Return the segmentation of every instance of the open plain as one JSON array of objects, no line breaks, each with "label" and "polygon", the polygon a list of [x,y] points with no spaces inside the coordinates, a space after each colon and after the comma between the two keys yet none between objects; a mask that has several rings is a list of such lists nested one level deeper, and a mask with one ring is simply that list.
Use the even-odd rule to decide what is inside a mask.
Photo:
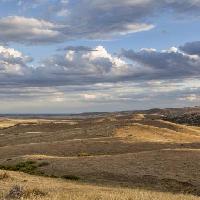
[{"label": "open plain", "polygon": [[128,199],[162,199],[187,199],[199,199],[200,193],[200,128],[198,124],[192,125],[190,119],[189,123],[176,123],[175,119],[182,119],[182,115],[191,115],[192,112],[198,113],[199,109],[190,109],[187,110],[181,109],[156,110],[132,112],[104,113],[86,114],[71,116],[62,116],[18,117],[2,116],[0,123],[0,197],[3,199],[17,198],[12,190],[17,190],[19,194],[18,199]]}]

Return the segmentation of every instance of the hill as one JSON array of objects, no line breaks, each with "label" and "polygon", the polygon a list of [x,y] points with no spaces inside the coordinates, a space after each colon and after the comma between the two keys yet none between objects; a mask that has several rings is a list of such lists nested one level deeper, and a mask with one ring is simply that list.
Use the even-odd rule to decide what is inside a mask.
[{"label": "hill", "polygon": [[[62,189],[58,190],[58,197],[62,199],[68,184],[73,188],[78,186],[77,190],[73,191],[71,199],[81,199],[80,193],[84,195],[84,199],[89,199],[97,196],[102,195],[102,199],[109,199],[109,193],[115,199],[124,199],[118,190],[129,199],[129,194],[134,196],[134,199],[141,199],[142,194],[147,199],[148,195],[152,196],[157,195],[158,199],[181,199],[197,199],[200,194],[200,127],[185,123],[181,124],[168,119],[171,116],[178,118],[184,115],[197,115],[200,110],[193,108],[185,108],[181,109],[155,109],[147,111],[131,111],[126,112],[85,114],[84,116],[54,116],[43,118],[39,117],[29,118],[9,118],[5,117],[1,119],[0,126],[0,169],[9,171],[8,173],[17,177],[17,179],[7,178],[8,184],[6,188],[0,189],[7,194],[12,185],[18,184],[18,179],[21,180],[21,176],[34,182],[37,187],[36,182],[44,181],[46,183],[42,191],[49,191],[48,199],[55,198],[54,189],[59,185]],[[33,175],[32,177],[18,172],[27,173]],[[19,181],[19,183],[28,187],[25,183]],[[77,181],[68,183],[69,179]],[[92,194],[91,190],[97,191]],[[191,194],[191,197],[185,194]],[[40,199],[46,199],[46,196]],[[53,177],[53,179],[49,178],[44,177]]]}]

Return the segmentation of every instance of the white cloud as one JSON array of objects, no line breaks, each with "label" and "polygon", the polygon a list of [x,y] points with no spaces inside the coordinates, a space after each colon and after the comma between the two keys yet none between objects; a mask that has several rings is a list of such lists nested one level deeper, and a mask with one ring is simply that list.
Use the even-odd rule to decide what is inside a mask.
[{"label": "white cloud", "polygon": [[97,96],[93,94],[84,94],[80,96],[84,96],[82,97],[86,100],[93,100],[97,98]]},{"label": "white cloud", "polygon": [[11,48],[3,47],[5,46],[0,46],[0,77],[2,77],[2,78],[8,75],[24,75],[24,72],[25,74],[27,67],[26,69],[26,64],[31,61],[32,61],[32,58],[29,57],[22,54],[22,53]]}]

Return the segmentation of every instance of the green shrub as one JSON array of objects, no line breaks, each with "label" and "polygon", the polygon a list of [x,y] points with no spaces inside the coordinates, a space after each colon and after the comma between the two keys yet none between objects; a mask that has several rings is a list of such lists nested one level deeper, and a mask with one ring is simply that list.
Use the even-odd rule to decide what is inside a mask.
[{"label": "green shrub", "polygon": [[23,161],[25,162],[20,162],[14,165],[0,165],[0,170],[17,171],[23,172],[26,173],[33,175],[43,176],[48,177],[48,176],[56,178],[58,178],[52,175],[49,175],[45,174],[45,172],[38,170],[38,167],[41,167],[49,165],[49,163],[47,162],[42,162],[38,164],[36,163],[38,162],[32,161]]},{"label": "green shrub", "polygon": [[18,171],[27,173],[32,174],[34,174],[35,170],[37,169],[36,162],[32,161],[24,161],[26,162],[22,162],[15,164],[17,165],[0,165],[0,169],[3,170]]}]

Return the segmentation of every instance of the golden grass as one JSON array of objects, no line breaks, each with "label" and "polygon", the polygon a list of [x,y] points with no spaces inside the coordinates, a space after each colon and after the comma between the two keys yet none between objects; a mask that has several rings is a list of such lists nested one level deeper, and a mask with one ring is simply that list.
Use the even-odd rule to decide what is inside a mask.
[{"label": "golden grass", "polygon": [[37,123],[41,120],[35,119],[10,119],[2,118],[4,119],[0,119],[0,129],[7,128],[14,126],[18,124],[28,124],[33,123]]},{"label": "golden grass", "polygon": [[117,129],[116,132],[115,136],[128,139],[129,141],[146,142],[173,142],[177,143],[182,142],[188,143],[186,142],[200,142],[200,129],[190,126],[180,125],[169,122],[167,122],[160,120],[156,120],[154,121],[141,122],[139,120],[138,123],[133,123],[132,125],[125,127]]},{"label": "golden grass", "polygon": [[[200,198],[190,195],[179,194],[175,194],[160,192],[151,191],[140,189],[130,189],[118,187],[110,187],[112,186],[105,187],[96,185],[92,185],[76,182],[68,181],[64,181],[60,179],[54,179],[41,177],[31,176],[21,173],[13,172],[9,172],[9,175],[11,178],[4,180],[0,180],[0,194],[2,198],[8,194],[11,188],[15,185],[19,185],[23,189],[25,194],[30,194],[24,199],[31,200],[156,200],[199,200]],[[40,191],[38,192],[34,194],[34,191]],[[40,193],[46,194],[41,196]],[[0,173],[4,173],[2,170]]]},{"label": "golden grass", "polygon": [[49,123],[53,123],[57,124],[64,123],[71,125],[74,125],[78,123],[72,120],[59,120],[43,119],[11,119],[3,118],[1,119],[0,120],[0,129],[7,128],[14,126],[18,124],[26,125],[31,124],[36,124]]},{"label": "golden grass", "polygon": [[7,120],[0,120],[0,129],[3,128],[7,128],[13,126],[17,124],[15,121]]},{"label": "golden grass", "polygon": [[[172,192],[186,192],[192,194],[197,194],[200,189],[199,177],[200,161],[200,152],[198,144],[191,144],[200,142],[200,128],[196,127],[181,125],[161,120],[156,116],[150,116],[139,114],[124,119],[118,118],[114,116],[105,118],[94,119],[94,121],[86,121],[87,126],[82,121],[80,124],[77,120],[25,119],[0,119],[0,129],[7,128],[18,124],[25,125],[32,127],[25,132],[20,132],[21,129],[17,126],[11,129],[2,130],[2,147],[0,147],[0,164],[7,165],[14,165],[23,161],[32,160],[37,164],[37,170],[47,176],[52,177],[75,176],[88,183],[66,180],[32,176],[16,172],[4,172],[0,170],[0,200],[16,185],[20,186],[24,191],[23,199],[34,200],[123,200],[198,200],[200,198],[192,195],[176,194],[172,194]],[[99,129],[95,127],[104,127],[106,123],[106,128],[110,128],[117,123],[116,129],[113,129],[115,134],[108,137],[102,137],[102,133],[108,129]],[[78,135],[69,139],[58,140],[60,136],[67,136],[74,133]],[[63,129],[56,129],[59,123],[64,123]],[[46,127],[46,123],[53,124],[53,128]],[[119,183],[128,186],[128,188],[119,187]],[[71,125],[78,124],[78,126],[66,127],[65,124]],[[95,129],[91,129],[91,124],[94,125]],[[44,129],[40,125],[45,123]],[[40,138],[33,142],[35,137]],[[105,186],[96,185],[100,183]],[[77,128],[84,131],[77,131]],[[20,141],[17,144],[15,139]],[[61,130],[62,134],[57,133]],[[55,131],[55,135],[51,133]]]}]

